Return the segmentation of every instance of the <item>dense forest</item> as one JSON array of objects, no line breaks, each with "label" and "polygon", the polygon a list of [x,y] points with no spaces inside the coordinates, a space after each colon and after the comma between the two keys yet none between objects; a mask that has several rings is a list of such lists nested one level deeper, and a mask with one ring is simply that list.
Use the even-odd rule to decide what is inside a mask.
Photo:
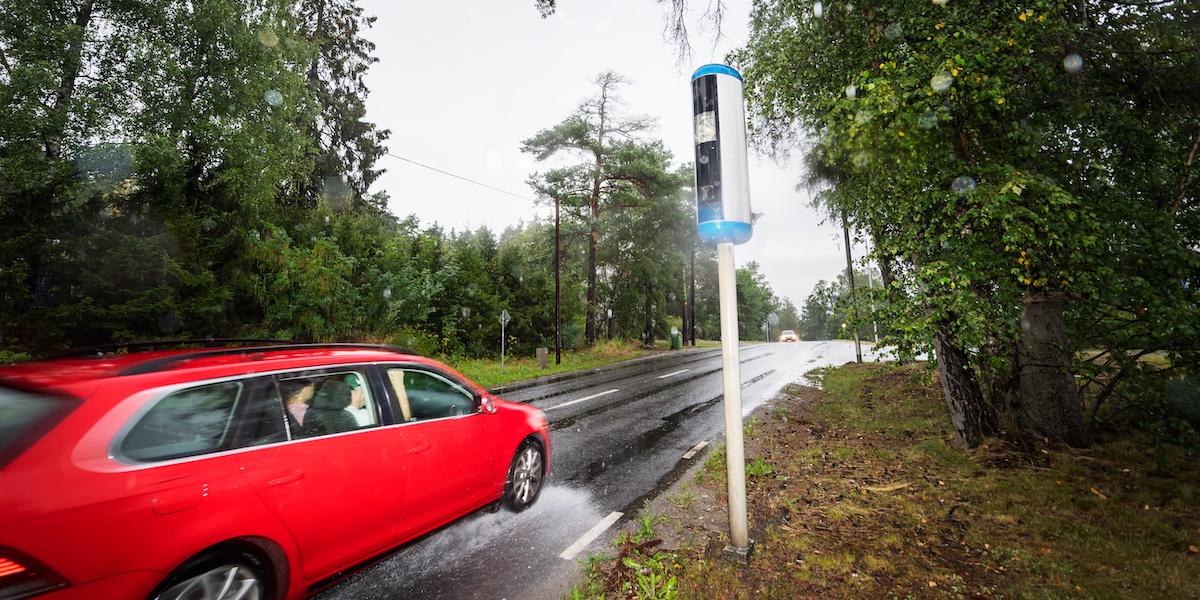
[{"label": "dense forest", "polygon": [[[41,354],[83,345],[166,338],[249,337],[396,343],[426,353],[481,356],[499,346],[501,309],[513,315],[505,333],[514,352],[553,345],[553,221],[533,219],[505,230],[452,231],[388,211],[389,196],[373,189],[391,132],[376,128],[365,111],[365,74],[376,60],[365,34],[374,21],[352,0],[227,0],[122,2],[115,0],[3,0],[0,5],[0,202],[0,347],[11,353]],[[542,132],[532,131],[521,148],[541,159],[578,157],[578,164],[531,174],[531,184],[547,204],[557,197],[562,205],[562,267],[564,343],[569,348],[612,337],[652,342],[693,316],[699,338],[719,336],[714,256],[695,241],[688,165],[680,165],[649,133],[650,121],[625,115],[619,75],[605,72],[597,80],[596,94]],[[759,325],[773,312],[795,320],[790,303],[777,299],[753,263],[739,273],[743,338],[760,339]],[[695,311],[688,310],[694,271]]]}]

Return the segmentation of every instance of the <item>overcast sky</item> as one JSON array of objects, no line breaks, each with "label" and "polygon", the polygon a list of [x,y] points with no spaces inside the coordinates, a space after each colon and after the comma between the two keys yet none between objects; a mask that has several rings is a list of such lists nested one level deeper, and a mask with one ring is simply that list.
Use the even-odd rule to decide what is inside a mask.
[{"label": "overcast sky", "polygon": [[[662,37],[666,10],[653,0],[560,0],[557,15],[542,20],[531,0],[478,0],[462,2],[424,2],[364,0],[365,11],[379,18],[367,36],[375,43],[378,62],[368,75],[368,118],[391,132],[389,152],[529,197],[535,195],[524,181],[540,167],[519,151],[520,141],[561,120],[596,89],[590,83],[598,73],[611,68],[632,82],[620,93],[631,112],[653,116],[659,123],[653,135],[662,139],[679,164],[693,160],[690,74],[698,65],[723,61],[726,53],[746,42],[750,1],[728,0],[722,40],[714,47],[712,33],[701,31],[697,22],[707,0],[696,0],[692,26],[693,60],[679,65],[672,45]],[[738,265],[757,260],[777,295],[791,298],[799,307],[817,280],[834,278],[845,265],[839,229],[824,223],[795,187],[801,175],[796,157],[786,163],[750,154],[752,210],[765,214],[756,225],[754,238],[736,249]],[[434,222],[456,229],[486,225],[498,232],[509,225],[552,213],[549,209],[438,174],[386,156],[379,163],[387,170],[373,188],[390,194],[392,211],[399,215],[416,214],[425,225]]]}]

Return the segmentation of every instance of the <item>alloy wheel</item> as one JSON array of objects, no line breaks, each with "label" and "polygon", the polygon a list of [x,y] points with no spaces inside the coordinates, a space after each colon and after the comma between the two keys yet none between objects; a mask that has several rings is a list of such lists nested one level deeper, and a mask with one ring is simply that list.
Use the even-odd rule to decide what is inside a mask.
[{"label": "alloy wheel", "polygon": [[540,452],[530,444],[522,450],[515,469],[512,489],[515,500],[522,505],[530,503],[536,496],[540,487],[542,478],[542,457]]},{"label": "alloy wheel", "polygon": [[262,600],[263,584],[258,574],[251,569],[239,564],[226,564],[187,579],[171,587],[157,597],[161,600]]}]

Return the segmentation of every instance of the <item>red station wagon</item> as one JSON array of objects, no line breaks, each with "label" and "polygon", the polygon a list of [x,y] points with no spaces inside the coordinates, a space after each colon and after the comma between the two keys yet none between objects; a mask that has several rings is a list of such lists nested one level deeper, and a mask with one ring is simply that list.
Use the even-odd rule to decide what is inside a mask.
[{"label": "red station wagon", "polygon": [[500,400],[441,363],[393,348],[348,344],[308,344],[151,351],[54,359],[0,368],[0,599],[215,598],[302,598],[336,580],[346,570],[485,506],[522,510],[535,502],[549,467],[550,436],[546,416],[536,408]]}]

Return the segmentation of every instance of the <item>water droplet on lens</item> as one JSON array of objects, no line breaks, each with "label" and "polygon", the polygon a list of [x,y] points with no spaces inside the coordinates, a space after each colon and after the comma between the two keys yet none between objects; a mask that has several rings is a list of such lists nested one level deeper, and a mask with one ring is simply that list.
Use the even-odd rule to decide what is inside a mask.
[{"label": "water droplet on lens", "polygon": [[903,34],[903,28],[901,24],[897,23],[893,23],[884,28],[884,36],[894,40],[900,38]]},{"label": "water droplet on lens", "polygon": [[279,106],[282,102],[283,98],[281,93],[276,90],[272,89],[266,91],[263,96],[266,103],[272,106]]},{"label": "water droplet on lens", "polygon": [[857,86],[853,85],[848,85],[845,89],[845,93],[846,97],[852,99],[856,98],[857,94]]},{"label": "water droplet on lens", "polygon": [[468,307],[463,306],[461,310],[461,313],[464,318],[469,318],[471,313],[471,309]]},{"label": "water droplet on lens", "polygon": [[701,155],[698,160],[701,164],[706,164],[710,161],[709,160],[708,156],[704,155]]},{"label": "water droplet on lens", "polygon": [[962,194],[969,193],[976,189],[977,185],[976,181],[972,176],[963,175],[956,178],[952,181],[951,188],[952,191]]},{"label": "water droplet on lens", "polygon": [[1066,71],[1073,74],[1081,72],[1084,62],[1081,56],[1076,53],[1070,53],[1062,60],[1063,67]]},{"label": "water droplet on lens", "polygon": [[392,291],[391,291],[390,287],[383,289],[382,294],[383,298],[386,300],[390,299],[392,295]]},{"label": "water droplet on lens", "polygon": [[946,91],[953,85],[953,78],[949,72],[942,72],[933,76],[930,81],[930,85],[936,92],[941,93]]},{"label": "water droplet on lens", "polygon": [[266,28],[258,31],[258,39],[263,45],[269,48],[273,48],[277,46],[279,42],[279,39],[276,33],[270,28]]},{"label": "water droplet on lens", "polygon": [[819,1],[813,3],[813,16],[818,19],[823,17],[823,3]]},{"label": "water droplet on lens", "polygon": [[918,119],[918,126],[923,129],[931,129],[937,127],[938,123],[938,119],[935,113],[931,110],[927,110],[921,114]]}]

